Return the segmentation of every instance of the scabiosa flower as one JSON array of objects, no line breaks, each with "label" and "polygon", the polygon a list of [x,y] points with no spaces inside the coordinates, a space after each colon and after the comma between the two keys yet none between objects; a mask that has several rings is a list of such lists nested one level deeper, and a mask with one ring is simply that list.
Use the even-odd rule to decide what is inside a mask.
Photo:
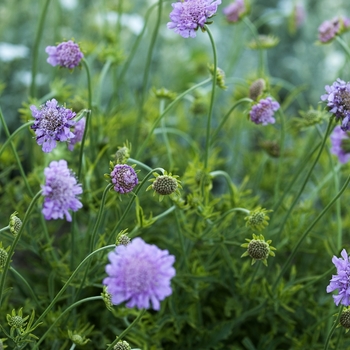
[{"label": "scabiosa flower", "polygon": [[340,23],[338,18],[336,18],[331,21],[327,20],[322,23],[319,27],[318,30],[318,34],[319,40],[323,43],[329,42],[329,41],[333,39],[338,32],[340,28]]},{"label": "scabiosa flower", "polygon": [[31,127],[35,132],[38,145],[42,145],[42,150],[47,153],[52,151],[56,147],[57,141],[69,141],[75,137],[75,134],[69,129],[75,125],[75,123],[72,119],[74,118],[76,114],[70,110],[58,105],[58,103],[55,99],[48,101],[38,109],[34,104],[30,107],[32,114],[35,119],[34,123]]},{"label": "scabiosa flower", "polygon": [[233,23],[238,22],[247,12],[247,11],[244,0],[236,0],[236,1],[232,3],[223,9],[223,12],[228,22]]},{"label": "scabiosa flower", "polygon": [[350,329],[350,307],[345,307],[342,312],[340,316],[339,323],[340,325],[346,329],[346,334]]},{"label": "scabiosa flower", "polygon": [[270,219],[267,215],[267,213],[272,212],[272,210],[269,210],[259,207],[257,209],[250,211],[249,215],[245,218],[246,222],[246,226],[254,230],[262,231],[264,228],[268,226],[268,222]]},{"label": "scabiosa flower", "polygon": [[156,246],[145,243],[141,238],[134,238],[128,246],[118,245],[108,256],[110,263],[106,267],[107,277],[103,280],[103,284],[107,286],[108,291],[111,295],[111,300],[114,306],[126,301],[126,306],[130,308],[134,307],[158,310],[160,309],[160,302],[168,296],[172,294],[172,290],[170,284],[171,279],[175,276],[175,270],[172,266],[175,260],[174,256],[169,254],[168,250],[161,250]]},{"label": "scabiosa flower", "polygon": [[46,220],[57,219],[66,217],[67,221],[71,221],[72,219],[68,210],[76,211],[82,207],[82,203],[76,197],[82,193],[82,188],[80,184],[78,184],[76,179],[68,168],[67,163],[64,159],[59,161],[52,161],[49,166],[45,170],[44,172],[46,179],[45,185],[42,186],[44,201],[42,212]]},{"label": "scabiosa flower", "polygon": [[221,5],[221,0],[217,0],[213,2],[210,0],[183,0],[172,4],[173,10],[169,16],[171,20],[167,25],[168,29],[174,29],[174,31],[180,35],[185,38],[191,37],[192,38],[196,37],[196,32],[199,27],[203,29],[205,24],[210,24],[206,21],[210,18],[216,13],[218,5]]},{"label": "scabiosa flower", "polygon": [[337,274],[332,276],[330,283],[327,287],[326,291],[329,293],[337,289],[338,289],[338,295],[333,295],[334,302],[338,307],[339,303],[345,306],[350,306],[350,286],[349,282],[350,276],[350,264],[348,254],[344,248],[341,252],[342,259],[335,256],[333,256],[332,261],[335,266],[337,270]]},{"label": "scabiosa flower", "polygon": [[350,159],[350,140],[349,133],[342,130],[340,126],[336,126],[330,136],[332,146],[331,149],[331,153],[337,156],[340,162],[343,163],[347,163]]},{"label": "scabiosa flower", "polygon": [[74,145],[82,140],[84,134],[86,122],[86,118],[85,117],[76,122],[76,123],[73,130],[74,137],[70,139],[68,145],[68,149],[71,151],[73,151],[74,147]]},{"label": "scabiosa flower", "polygon": [[9,246],[7,249],[4,249],[2,242],[0,242],[0,269],[4,268],[6,264],[8,257],[8,252],[10,248]]},{"label": "scabiosa flower", "polygon": [[158,194],[159,196],[159,201],[163,200],[164,196],[168,195],[172,195],[174,193],[180,194],[179,189],[180,188],[182,188],[180,180],[177,180],[179,176],[175,175],[170,174],[172,173],[168,173],[165,170],[163,175],[159,175],[159,174],[155,172],[152,174],[156,177],[153,179],[148,180],[152,182],[154,182],[145,190],[147,191],[151,189],[155,190],[154,191],[153,195]]},{"label": "scabiosa flower", "polygon": [[131,350],[131,348],[128,342],[127,342],[123,340],[124,341],[118,341],[116,345],[114,346],[114,350]]},{"label": "scabiosa flower", "polygon": [[337,120],[341,120],[341,127],[343,131],[350,130],[350,120],[349,122],[350,114],[350,84],[338,78],[331,86],[327,85],[325,87],[327,94],[321,95],[321,100],[327,102],[327,107],[328,111],[334,115]]},{"label": "scabiosa flower", "polygon": [[272,251],[277,249],[272,246],[269,244],[273,241],[270,240],[266,241],[265,240],[263,235],[257,235],[253,234],[253,239],[246,239],[247,243],[242,244],[241,247],[247,248],[247,252],[243,253],[241,257],[249,256],[253,259],[251,265],[255,264],[256,260],[260,260],[265,264],[263,265],[267,266],[267,258],[270,256],[275,256],[275,253]]},{"label": "scabiosa flower", "polygon": [[16,211],[12,214],[11,214],[9,222],[9,227],[12,234],[15,235],[18,233],[22,225],[22,223],[21,219],[17,216],[18,212]]},{"label": "scabiosa flower", "polygon": [[[116,164],[111,172],[108,176],[114,185],[114,190],[119,193],[123,194],[132,191],[134,187],[138,184],[138,178],[136,173],[133,167],[126,164]],[[113,163],[110,164],[113,166]]]},{"label": "scabiosa flower", "polygon": [[78,44],[74,43],[71,39],[70,41],[60,43],[58,46],[47,46],[45,50],[49,55],[47,62],[53,66],[57,66],[58,65],[65,68],[72,69],[78,66],[81,60],[84,56],[80,49]]},{"label": "scabiosa flower", "polygon": [[260,124],[264,125],[271,124],[275,123],[275,119],[273,116],[275,111],[277,111],[280,107],[279,103],[275,101],[273,101],[271,97],[267,97],[266,99],[261,99],[258,103],[258,104],[253,105],[249,115],[250,115],[251,122],[252,121],[256,124]]},{"label": "scabiosa flower", "polygon": [[266,87],[266,85],[265,80],[260,78],[260,79],[255,80],[250,86],[249,91],[249,98],[250,98],[255,101],[257,100],[259,96],[263,93]]}]

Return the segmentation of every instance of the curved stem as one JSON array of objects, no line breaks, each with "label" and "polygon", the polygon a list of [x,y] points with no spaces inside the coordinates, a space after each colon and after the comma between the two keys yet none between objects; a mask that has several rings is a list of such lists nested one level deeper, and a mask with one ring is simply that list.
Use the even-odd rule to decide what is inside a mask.
[{"label": "curved stem", "polygon": [[31,83],[30,92],[31,97],[35,97],[36,91],[36,76],[37,70],[38,56],[40,41],[42,36],[44,24],[50,0],[46,0],[43,9],[41,13],[38,27],[35,39],[33,50],[32,74],[31,75],[32,79]]},{"label": "curved stem", "polygon": [[241,104],[246,102],[248,103],[252,103],[253,101],[252,99],[248,98],[243,98],[234,103],[234,104],[223,118],[212,136],[211,141],[211,145],[214,143],[215,139],[218,135],[219,132],[235,108]]},{"label": "curved stem", "polygon": [[220,175],[224,177],[226,181],[229,188],[230,193],[231,197],[231,204],[234,205],[234,199],[235,195],[234,193],[232,181],[230,177],[227,172],[220,170],[215,171],[211,172],[208,174],[214,178]]},{"label": "curved stem", "polygon": [[66,308],[54,321],[50,326],[48,330],[45,332],[34,346],[33,350],[38,349],[38,347],[44,340],[48,334],[55,326],[58,322],[58,321],[62,319],[64,315],[68,313],[68,312],[81,304],[97,300],[103,300],[103,297],[101,296],[97,296],[93,297],[89,297],[78,301]]},{"label": "curved stem", "polygon": [[324,350],[327,350],[329,345],[329,343],[334,332],[339,322],[340,317],[344,306],[341,306],[336,320],[335,320],[333,325],[328,335],[325,343]]},{"label": "curved stem", "polygon": [[153,52],[157,38],[161,21],[163,0],[158,0],[158,12],[155,26],[153,32],[149,49],[147,55],[145,68],[143,78],[141,95],[139,103],[139,107],[138,116],[135,125],[133,139],[132,143],[136,151],[138,148],[138,139],[139,131],[143,114],[143,110],[146,91],[148,87],[148,83],[151,63],[152,59]]},{"label": "curved stem", "polygon": [[130,330],[142,317],[144,314],[146,310],[147,309],[142,309],[136,319],[119,335],[121,336],[117,336],[117,338],[108,346],[107,350],[109,350],[113,349],[114,345],[116,345]]},{"label": "curved stem", "polygon": [[293,259],[298,249],[303,241],[309,233],[318,222],[329,209],[338,199],[343,193],[347,187],[350,181],[350,175],[349,175],[343,186],[336,196],[335,196],[310,225],[303,234],[295,246],[292,251],[276,279],[276,280],[272,288],[274,290],[275,290],[278,284],[278,283],[286,271],[289,265]]},{"label": "curved stem", "polygon": [[214,40],[210,30],[209,30],[208,26],[205,25],[204,27],[209,36],[212,47],[213,53],[214,68],[213,69],[212,88],[210,102],[207,122],[206,135],[205,151],[204,164],[204,169],[207,170],[209,157],[210,139],[211,122],[213,110],[213,108],[215,96],[217,77],[217,52]]},{"label": "curved stem", "polygon": [[211,78],[209,78],[204,81],[193,86],[181,94],[173,101],[167,106],[163,112],[155,121],[152,126],[151,130],[149,131],[147,136],[144,142],[143,142],[136,155],[136,158],[139,158],[143,151],[146,145],[153,133],[156,127],[160,121],[173,106],[186,95],[190,92],[203,85],[211,81]]},{"label": "curved stem", "polygon": [[0,306],[1,306],[5,281],[7,274],[8,271],[10,267],[11,259],[14,253],[16,246],[20,239],[26,225],[29,219],[29,217],[33,209],[36,202],[41,195],[42,194],[42,190],[40,190],[34,197],[29,205],[29,206],[26,212],[23,220],[20,229],[15,237],[14,241],[11,245],[5,265],[1,276],[0,287]]},{"label": "curved stem", "polygon": [[349,59],[350,57],[350,49],[349,47],[342,38],[337,35],[335,37],[338,43],[341,45],[348,57]]},{"label": "curved stem", "polygon": [[135,159],[131,158],[130,159],[129,157],[128,162],[131,163],[138,165],[143,168],[147,171],[149,172],[154,170],[153,169],[145,164]]}]

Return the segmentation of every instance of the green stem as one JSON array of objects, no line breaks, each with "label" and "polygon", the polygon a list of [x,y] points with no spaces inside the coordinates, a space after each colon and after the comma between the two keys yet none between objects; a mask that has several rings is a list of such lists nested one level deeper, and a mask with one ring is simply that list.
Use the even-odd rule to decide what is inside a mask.
[{"label": "green stem", "polygon": [[139,103],[139,107],[138,116],[135,125],[133,139],[132,143],[136,151],[138,148],[138,137],[142,119],[144,112],[143,110],[146,91],[148,87],[148,83],[153,52],[157,38],[161,21],[162,14],[163,0],[158,0],[158,10],[156,22],[153,32],[149,49],[147,55],[145,68],[143,78],[141,95]]},{"label": "green stem", "polygon": [[214,178],[217,176],[221,176],[220,175],[224,177],[227,183],[231,197],[231,204],[234,205],[235,200],[234,202],[235,195],[231,178],[227,172],[221,170],[217,170],[217,171],[210,172],[209,175]]},{"label": "green stem", "polygon": [[326,142],[328,138],[329,133],[330,133],[333,120],[332,116],[329,121],[328,126],[323,139],[321,146],[317,155],[307,174],[299,191],[292,204],[291,204],[287,213],[283,220],[283,221],[280,225],[280,229],[277,235],[280,236],[289,217],[300,197],[310,177],[312,172],[318,161],[324,148]]},{"label": "green stem", "polygon": [[284,147],[285,135],[285,116],[281,109],[277,112],[280,115],[281,127],[280,152],[280,157],[278,158],[277,175],[274,188],[274,203],[276,202],[278,197],[279,197],[279,192],[281,176],[282,171]]},{"label": "green stem", "polygon": [[141,162],[135,159],[131,158],[129,158],[128,161],[130,163],[135,164],[143,168],[147,171],[149,171],[147,172],[153,171],[152,168]]},{"label": "green stem", "polygon": [[[170,171],[173,171],[173,159],[171,151],[171,149],[167,133],[165,130],[166,128],[165,119],[164,117],[161,121],[161,127],[163,140],[166,148]],[[160,115],[162,114],[164,110],[165,100],[162,98],[160,101],[159,113]]]},{"label": "green stem", "polygon": [[207,122],[206,135],[206,141],[204,163],[204,167],[206,171],[208,167],[209,156],[210,140],[211,122],[213,111],[214,102],[216,89],[217,77],[217,52],[215,43],[212,35],[207,25],[203,27],[208,34],[212,47],[213,53],[213,57],[214,65],[213,69],[212,88],[209,109]]},{"label": "green stem", "polygon": [[186,95],[190,92],[203,85],[211,81],[211,78],[209,78],[204,81],[193,86],[181,94],[173,101],[167,106],[163,112],[155,121],[152,126],[151,130],[149,131],[147,136],[138,151],[136,155],[136,158],[140,158],[140,156],[142,153],[146,145],[153,133],[156,127],[160,121],[173,106]]},{"label": "green stem", "polygon": [[101,110],[101,104],[102,98],[101,98],[104,86],[104,81],[109,70],[112,64],[112,62],[111,60],[107,60],[103,67],[100,75],[98,87],[98,91],[96,93],[95,91],[97,98],[97,106],[99,106]]},{"label": "green stem", "polygon": [[247,102],[247,103],[251,103],[254,101],[249,98],[243,98],[234,103],[234,104],[221,121],[219,125],[212,136],[211,141],[211,145],[213,144],[219,132],[235,108],[241,104]]},{"label": "green stem", "polygon": [[332,199],[329,203],[309,226],[300,238],[296,245],[295,246],[292,251],[276,279],[272,289],[275,290],[278,284],[278,283],[286,271],[289,265],[293,259],[298,249],[303,241],[309,233],[318,222],[329,209],[340,197],[343,193],[347,187],[350,181],[350,174],[343,186],[336,196]]},{"label": "green stem", "polygon": [[26,212],[23,220],[20,229],[15,237],[14,241],[11,245],[5,265],[1,276],[0,287],[0,307],[1,305],[3,296],[3,292],[6,278],[8,270],[9,270],[12,257],[14,253],[14,251],[20,239],[26,225],[29,219],[29,217],[32,211],[37,200],[38,200],[42,193],[41,189],[34,197],[29,205],[29,206]]},{"label": "green stem", "polygon": [[122,340],[123,337],[130,331],[133,326],[137,324],[137,322],[141,319],[144,314],[146,310],[147,309],[142,309],[137,317],[120,335],[121,336],[117,336],[117,338],[108,346],[107,350],[111,350],[118,342],[118,341]]},{"label": "green stem", "polygon": [[324,350],[327,350],[329,345],[329,343],[334,332],[339,322],[340,317],[344,306],[341,306],[336,320],[333,325],[328,335],[325,343]]},{"label": "green stem", "polygon": [[33,48],[33,52],[32,73],[32,79],[31,83],[30,92],[31,97],[35,97],[36,93],[36,78],[38,59],[39,47],[43,31],[44,23],[46,16],[50,0],[46,0],[46,1],[43,8],[41,13],[38,27],[34,44]]},{"label": "green stem", "polygon": [[89,109],[86,114],[86,121],[85,128],[83,136],[81,143],[79,155],[78,172],[78,180],[80,180],[81,173],[82,169],[83,163],[84,147],[86,138],[89,121],[90,119],[91,112]]},{"label": "green stem", "polygon": [[1,148],[0,149],[0,157],[1,155],[2,154],[6,147],[18,133],[24,129],[25,129],[29,126],[31,126],[34,122],[35,121],[31,121],[24,124],[14,131],[6,140],[3,144]]},{"label": "green stem", "polygon": [[105,246],[98,249],[91,253],[81,262],[68,279],[64,285],[54,298],[47,308],[45,310],[38,319],[33,326],[33,327],[39,324],[44,318],[56,303],[67,288],[68,287],[70,283],[85,263],[90,260],[91,257],[104,250],[110,249],[115,247],[115,243],[111,245]]},{"label": "green stem", "polygon": [[103,297],[101,296],[97,296],[93,297],[89,297],[78,301],[66,308],[54,321],[50,326],[49,328],[42,336],[34,346],[33,350],[38,349],[38,347],[44,340],[48,334],[55,326],[58,322],[58,321],[62,319],[64,315],[66,315],[68,312],[81,304],[97,300],[103,300]]},{"label": "green stem", "polygon": [[335,37],[338,43],[341,45],[348,57],[349,59],[350,57],[350,49],[349,47],[342,38],[337,35]]}]

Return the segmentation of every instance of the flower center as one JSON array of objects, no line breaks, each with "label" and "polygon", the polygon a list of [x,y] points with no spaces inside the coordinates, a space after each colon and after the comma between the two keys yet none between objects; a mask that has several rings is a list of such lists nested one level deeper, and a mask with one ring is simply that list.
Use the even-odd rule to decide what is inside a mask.
[{"label": "flower center", "polygon": [[62,127],[63,123],[62,117],[57,109],[48,109],[43,113],[43,117],[40,122],[40,128],[53,132],[55,132]]},{"label": "flower center", "polygon": [[343,106],[346,110],[350,111],[350,96],[349,91],[345,90],[342,90],[340,93],[341,102]]}]

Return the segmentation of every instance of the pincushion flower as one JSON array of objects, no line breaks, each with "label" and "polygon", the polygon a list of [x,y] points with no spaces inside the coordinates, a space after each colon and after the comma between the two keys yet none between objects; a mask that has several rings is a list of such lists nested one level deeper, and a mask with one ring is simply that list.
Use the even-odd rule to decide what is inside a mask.
[{"label": "pincushion flower", "polygon": [[213,0],[183,0],[172,4],[173,10],[169,16],[172,22],[168,22],[167,25],[168,29],[174,29],[174,31],[180,35],[185,38],[191,37],[192,38],[196,37],[196,32],[199,27],[203,29],[205,24],[210,24],[207,22],[217,11],[217,7],[221,4],[221,0],[211,1]]},{"label": "pincushion flower", "polygon": [[70,141],[68,145],[68,149],[71,151],[73,151],[74,147],[74,145],[82,140],[84,134],[86,122],[86,118],[82,118],[77,122],[76,123],[73,130],[74,136],[74,137],[70,139]]},{"label": "pincushion flower", "polygon": [[344,248],[341,252],[342,259],[335,256],[333,256],[332,261],[335,266],[337,270],[337,274],[332,276],[330,283],[327,287],[326,291],[329,293],[334,291],[338,289],[338,295],[333,295],[334,302],[337,306],[341,304],[345,306],[349,306],[350,304],[350,264],[348,254]]},{"label": "pincushion flower", "polygon": [[319,26],[318,31],[318,37],[321,43],[325,43],[329,42],[333,39],[334,39],[336,35],[340,35],[344,32],[350,29],[350,19],[346,17],[336,17],[331,20],[327,20],[325,21]]},{"label": "pincushion flower", "polygon": [[279,103],[275,101],[273,101],[271,97],[267,97],[266,99],[261,99],[257,104],[253,105],[253,106],[249,114],[250,116],[251,121],[252,121],[256,124],[260,124],[264,125],[271,124],[275,123],[275,119],[273,116],[275,111],[277,111],[280,107]]},{"label": "pincushion flower", "polygon": [[331,153],[337,156],[340,162],[343,163],[347,163],[350,159],[350,139],[349,134],[348,132],[344,132],[339,125],[334,128],[334,129],[331,135],[330,136],[332,146],[331,149]]},{"label": "pincushion flower", "polygon": [[138,178],[136,173],[133,167],[126,164],[116,164],[111,172],[108,176],[114,186],[114,190],[122,194],[132,191],[134,187],[138,184]]},{"label": "pincushion flower", "polygon": [[349,120],[350,116],[350,84],[338,78],[331,86],[327,85],[325,87],[327,94],[321,95],[321,100],[327,102],[327,107],[328,111],[334,115],[337,120],[341,120],[341,129],[344,131],[350,130]]},{"label": "pincushion flower", "polygon": [[80,49],[78,44],[74,43],[72,40],[66,41],[68,42],[63,42],[56,46],[47,46],[45,50],[49,55],[47,62],[53,66],[57,66],[58,65],[65,68],[72,69],[78,66],[81,60],[84,56]]},{"label": "pincushion flower", "polygon": [[223,9],[223,12],[226,17],[227,21],[231,23],[234,23],[239,21],[247,11],[244,0],[236,0],[236,1],[232,3]]},{"label": "pincushion flower", "polygon": [[76,113],[57,104],[59,103],[54,99],[48,101],[38,109],[34,104],[30,107],[32,115],[35,119],[34,124],[30,127],[35,131],[37,144],[42,146],[42,150],[47,153],[52,151],[56,147],[57,141],[69,141],[75,137],[75,134],[69,129],[75,125],[75,121],[71,120],[75,117]]},{"label": "pincushion flower", "polygon": [[108,256],[110,263],[106,267],[106,273],[109,275],[103,280],[103,284],[107,286],[108,293],[110,293],[112,303],[115,305],[125,302],[128,309],[133,307],[158,310],[160,309],[160,302],[173,293],[172,292],[170,281],[176,274],[175,270],[172,266],[175,260],[174,256],[169,254],[168,250],[161,250],[156,246],[145,243],[141,238],[135,238],[127,246],[121,245],[117,246],[114,251],[110,252]]},{"label": "pincushion flower", "polygon": [[77,197],[79,195],[83,192],[80,184],[78,184],[76,178],[68,168],[67,162],[64,159],[59,161],[52,161],[49,166],[50,167],[45,168],[44,172],[46,180],[45,185],[42,186],[42,193],[45,198],[44,200],[42,212],[46,220],[57,219],[64,219],[64,215],[67,221],[72,221],[72,219],[69,210],[76,211],[82,207],[82,204]]}]

